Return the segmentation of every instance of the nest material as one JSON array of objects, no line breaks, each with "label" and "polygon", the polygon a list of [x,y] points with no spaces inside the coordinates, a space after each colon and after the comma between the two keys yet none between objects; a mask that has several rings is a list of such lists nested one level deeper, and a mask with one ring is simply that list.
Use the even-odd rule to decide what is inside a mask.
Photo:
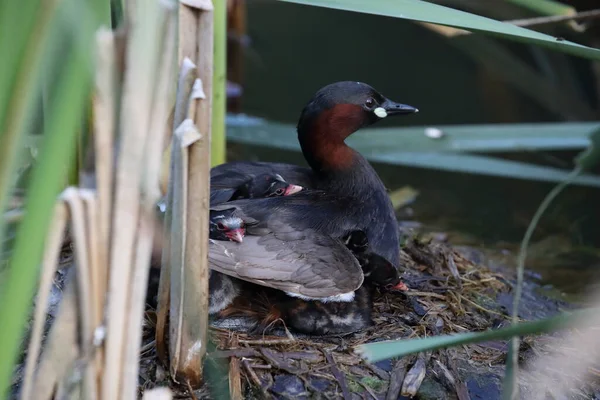
[{"label": "nest material", "polygon": [[[209,354],[207,362],[221,366],[230,380],[229,386],[234,398],[376,398],[397,399],[398,395],[413,396],[418,393],[421,398],[468,398],[467,379],[473,368],[484,368],[486,373],[497,368],[489,377],[495,377],[502,371],[506,348],[506,342],[496,342],[444,350],[370,364],[353,352],[356,345],[383,340],[420,337],[468,331],[481,331],[507,323],[508,317],[505,308],[496,301],[498,294],[510,292],[510,285],[500,274],[473,262],[443,242],[425,242],[412,238],[407,241],[401,253],[404,270],[403,279],[410,291],[400,293],[377,294],[374,299],[373,326],[363,331],[351,334],[322,337],[299,335],[288,331],[282,323],[282,336],[256,336],[224,329],[211,328],[212,338],[217,350]],[[152,324],[148,324],[146,354],[143,358],[143,389],[170,382],[162,368],[158,366],[152,348]],[[189,388],[171,386],[180,398],[211,398],[206,387],[190,396]]]}]

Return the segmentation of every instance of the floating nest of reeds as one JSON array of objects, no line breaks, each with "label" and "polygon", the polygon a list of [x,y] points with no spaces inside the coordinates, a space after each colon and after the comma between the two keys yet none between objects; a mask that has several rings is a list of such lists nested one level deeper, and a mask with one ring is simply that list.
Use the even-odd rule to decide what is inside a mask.
[{"label": "floating nest of reeds", "polygon": [[[198,390],[192,390],[183,383],[174,381],[156,355],[154,337],[155,309],[147,308],[144,328],[139,383],[140,398],[146,389],[162,386],[170,386],[176,398],[197,399],[218,399],[224,387],[228,386],[233,399],[273,398],[278,399],[393,399],[413,397],[419,399],[499,399],[508,345],[507,341],[493,341],[445,349],[372,363],[365,361],[354,351],[357,345],[384,340],[416,338],[463,332],[477,332],[508,325],[512,302],[513,270],[486,253],[470,247],[452,247],[434,234],[433,239],[413,236],[406,239],[401,252],[403,277],[409,291],[374,295],[373,326],[357,333],[324,337],[303,335],[287,330],[282,322],[277,334],[263,335],[211,326],[211,343],[204,370],[207,385]],[[538,319],[552,315],[570,306],[562,301],[547,297],[539,291],[540,284],[526,278],[519,315],[522,320]],[[73,261],[71,246],[67,242],[61,254],[61,264],[50,300],[48,328],[60,302],[64,278]],[[523,337],[519,357],[524,361],[547,350],[544,337]],[[574,398],[588,399],[593,389],[582,386],[574,389]],[[18,365],[13,382],[13,394],[18,392],[23,366]]]},{"label": "floating nest of reeds", "polygon": [[[497,341],[459,347],[373,363],[366,362],[354,350],[355,346],[366,343],[392,339],[424,337],[461,332],[478,332],[508,324],[508,314],[512,300],[512,282],[506,279],[506,272],[486,267],[484,254],[465,247],[461,252],[442,242],[411,237],[404,244],[401,254],[404,270],[403,279],[410,290],[399,293],[376,294],[374,301],[373,327],[357,333],[324,337],[299,335],[289,331],[282,324],[281,335],[255,335],[227,329],[211,328],[214,350],[209,355],[205,369],[211,387],[192,392],[184,385],[175,385],[157,360],[153,347],[153,310],[148,310],[140,389],[168,384],[180,398],[217,398],[221,385],[228,384],[233,398],[323,399],[398,399],[400,395],[422,399],[491,399],[499,396],[507,348],[507,341]],[[529,311],[528,318],[539,318],[559,311],[559,302],[535,294],[534,283],[525,286],[524,305]],[[525,338],[521,344],[522,357],[526,357],[534,342]]]}]

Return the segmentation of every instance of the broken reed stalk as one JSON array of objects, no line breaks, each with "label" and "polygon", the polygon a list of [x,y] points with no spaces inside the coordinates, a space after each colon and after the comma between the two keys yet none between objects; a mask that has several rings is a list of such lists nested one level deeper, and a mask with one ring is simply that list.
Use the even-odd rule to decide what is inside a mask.
[{"label": "broken reed stalk", "polygon": [[66,286],[63,292],[59,310],[49,334],[48,339],[33,381],[35,397],[30,397],[24,400],[33,398],[41,400],[49,400],[55,398],[60,398],[57,393],[66,391],[63,389],[68,377],[73,374],[73,367],[76,360],[80,355],[78,341],[78,312],[75,282],[71,280]]},{"label": "broken reed stalk", "polygon": [[[40,399],[73,395],[88,399],[137,399],[139,356],[147,278],[154,230],[153,212],[159,193],[158,186],[163,130],[157,129],[168,117],[168,98],[165,94],[171,90],[176,35],[175,2],[138,2],[132,30],[128,32],[127,71],[118,77],[124,80],[123,102],[119,120],[121,136],[114,204],[112,194],[117,93],[116,86],[116,64],[121,65],[113,33],[103,28],[97,35],[97,71],[94,104],[95,117],[94,154],[95,169],[86,180],[87,188],[69,188],[63,192],[56,209],[56,220],[46,247],[44,273],[37,305],[22,398],[30,398],[33,392]],[[36,372],[36,361],[46,315],[46,305],[67,218],[67,205],[70,216],[75,247],[75,267],[70,269],[59,311],[50,330],[49,339]],[[99,347],[103,336],[95,337],[104,319],[104,302],[108,299],[106,358]],[[107,296],[110,260],[110,296]]]},{"label": "broken reed stalk", "polygon": [[113,174],[113,157],[114,135],[116,120],[115,116],[116,80],[116,51],[114,37],[111,30],[104,28],[100,28],[96,35],[96,70],[95,89],[93,99],[95,167],[95,177],[98,211],[98,262],[101,272],[98,283],[99,287],[100,302],[104,308],[105,294],[108,283],[108,269],[110,234],[110,225],[111,211]]},{"label": "broken reed stalk", "polygon": [[169,107],[168,95],[171,91],[175,73],[172,60],[175,56],[176,42],[176,23],[175,4],[164,4],[166,17],[158,33],[163,40],[160,52],[161,56],[150,117],[150,130],[146,142],[145,159],[142,186],[142,212],[138,234],[138,239],[129,304],[129,309],[136,317],[128,320],[124,368],[127,375],[122,388],[122,398],[134,399],[137,393],[142,324],[144,312],[149,269],[150,260],[154,238],[155,220],[155,206],[160,197],[159,181],[164,135],[163,125],[168,118]]},{"label": "broken reed stalk", "polygon": [[[77,289],[78,309],[80,320],[81,342],[80,346],[83,354],[85,355],[93,353],[91,348],[94,329],[94,310],[93,303],[95,299],[91,290],[92,284],[92,276],[90,272],[86,221],[89,217],[86,213],[79,191],[73,187],[69,187],[63,192],[62,197],[63,201],[68,205],[75,247],[75,261],[76,269],[75,276],[77,283]],[[85,397],[95,400],[97,395],[95,362],[87,362],[83,368],[83,382]]]},{"label": "broken reed stalk", "polygon": [[[176,178],[180,172],[174,161],[176,157],[181,157],[182,148],[170,145],[168,150],[172,153],[169,159],[169,171],[168,189],[166,195],[166,208],[164,217],[163,240],[163,249],[161,259],[161,269],[157,302],[156,344],[158,357],[164,365],[169,365],[166,343],[167,334],[166,330],[171,300],[171,282],[173,251],[177,251],[170,244],[182,246],[183,241],[176,242],[177,238],[171,236],[180,234],[184,228],[179,221],[178,226],[174,227],[173,214],[174,210],[173,206],[175,193],[181,197],[181,179]],[[173,132],[175,132],[181,123],[185,120],[188,113],[193,87],[196,77],[196,66],[186,57],[182,62],[180,68],[173,122]],[[171,143],[173,143],[175,134],[171,134]],[[183,210],[178,217],[183,216]],[[177,181],[179,186],[175,187]]]},{"label": "broken reed stalk", "polygon": [[152,238],[152,227],[145,219],[149,217],[152,209],[141,188],[151,177],[142,178],[149,162],[154,160],[154,156],[145,154],[152,115],[152,109],[161,51],[160,43],[168,20],[169,9],[174,9],[171,2],[135,2],[128,10],[132,23],[128,38],[122,105],[120,115],[120,145],[117,163],[113,217],[109,289],[105,373],[103,380],[102,395],[104,399],[134,398],[137,388],[137,362],[141,329],[130,331],[141,327],[144,307],[139,305],[145,294],[145,288],[140,288],[145,282],[133,282],[133,278],[142,278],[147,274]]},{"label": "broken reed stalk", "polygon": [[42,263],[42,272],[36,302],[34,314],[33,323],[28,349],[21,396],[21,400],[27,400],[32,398],[35,368],[37,364],[38,357],[41,347],[42,337],[47,310],[48,301],[52,285],[58,259],[62,245],[64,232],[66,227],[68,215],[64,203],[60,202],[55,207],[54,217],[49,231]]},{"label": "broken reed stalk", "polygon": [[172,209],[171,233],[168,264],[170,273],[169,342],[170,372],[174,379],[183,379],[186,383],[190,381],[186,368],[194,368],[187,364],[189,358],[189,344],[194,342],[193,331],[189,328],[190,321],[185,318],[184,308],[186,299],[186,281],[196,279],[193,275],[189,276],[185,263],[185,257],[187,230],[189,226],[187,222],[188,184],[189,146],[201,137],[190,118],[186,119],[174,133],[172,144],[174,151],[172,162],[174,167],[172,176],[173,186],[173,192],[172,201],[169,205]]},{"label": "broken reed stalk", "polygon": [[[94,341],[94,333],[102,316],[97,312],[103,308],[99,302],[97,279],[99,272],[96,256],[97,242],[95,217],[97,217],[95,192],[89,189],[79,189],[69,186],[60,197],[55,210],[63,215],[56,218],[52,230],[60,233],[59,238],[50,239],[47,244],[45,262],[52,263],[50,267],[44,265],[44,280],[47,274],[51,274],[50,283],[42,282],[38,302],[43,305],[47,300],[45,292],[51,286],[67,220],[70,219],[75,252],[75,266],[67,271],[66,286],[58,315],[51,328],[49,343],[42,355],[38,370],[34,376],[28,372],[35,362],[36,354],[32,353],[28,363],[22,399],[28,399],[31,393],[36,393],[36,398],[49,399],[54,391],[68,393],[78,386],[79,379],[72,378],[80,375],[83,384],[80,390],[82,396],[87,399],[94,399],[98,398],[99,362]],[[34,325],[46,323],[46,307],[36,310]],[[36,327],[31,343],[33,347],[38,340]],[[61,239],[58,244],[53,241]]]},{"label": "broken reed stalk", "polygon": [[[169,278],[161,278],[160,313],[166,313],[164,294],[166,289],[165,280],[170,279],[169,314],[169,344],[170,370],[173,378],[182,380],[193,388],[199,387],[202,380],[203,360],[207,345],[208,305],[208,262],[207,258],[211,120],[213,43],[213,9],[211,1],[181,1],[179,5],[179,47],[178,58],[183,64],[185,59],[195,60],[198,70],[198,78],[189,108],[175,110],[174,125],[181,116],[181,112],[189,112],[189,118],[179,125],[173,136],[170,178],[166,220],[171,223],[171,230],[168,266],[161,274],[170,274]],[[162,333],[157,331],[157,345],[164,356],[164,328],[165,318],[161,317],[159,329],[163,329]]]}]

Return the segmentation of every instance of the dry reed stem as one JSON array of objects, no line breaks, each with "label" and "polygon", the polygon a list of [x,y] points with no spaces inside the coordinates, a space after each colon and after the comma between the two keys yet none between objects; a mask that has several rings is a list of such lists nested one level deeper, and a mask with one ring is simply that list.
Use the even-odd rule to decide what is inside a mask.
[{"label": "dry reed stem", "polygon": [[[75,263],[77,267],[77,271],[76,275],[78,291],[77,295],[79,304],[78,310],[79,312],[81,332],[81,344],[83,353],[88,354],[88,348],[91,344],[95,327],[94,322],[94,310],[93,303],[94,299],[91,282],[92,278],[90,271],[89,262],[86,217],[84,206],[78,189],[69,186],[62,194],[61,198],[69,207],[70,216],[75,253]],[[85,367],[83,382],[86,399],[96,399],[97,392],[96,377],[96,369],[94,363],[89,362]]]},{"label": "dry reed stem", "polygon": [[[183,315],[186,326],[186,338],[181,343],[185,361],[179,368],[191,385],[195,388],[201,384],[203,360],[207,345],[208,309],[208,216],[210,181],[210,137],[212,117],[213,43],[214,23],[213,12],[205,9],[193,11],[197,18],[197,29],[195,37],[181,37],[180,55],[195,57],[198,70],[198,77],[205,93],[205,99],[194,96],[195,113],[192,118],[202,138],[191,145],[189,157],[188,194],[188,203],[185,210],[187,223],[184,266],[187,276],[194,277],[184,281]],[[183,9],[191,10],[188,6],[180,5],[180,15],[184,14]],[[195,42],[194,49],[189,49],[190,44]]]},{"label": "dry reed stem", "polygon": [[100,28],[96,35],[97,59],[96,68],[95,92],[93,97],[95,169],[97,198],[98,266],[101,273],[97,282],[100,297],[99,301],[104,308],[105,297],[108,283],[111,208],[112,203],[113,165],[114,154],[113,150],[115,130],[115,120],[116,78],[115,67],[116,61],[114,35],[109,29]]},{"label": "dry reed stem", "polygon": [[[100,263],[100,239],[98,233],[98,205],[95,191],[87,189],[80,189],[79,194],[83,203],[85,215],[87,223],[87,240],[86,244],[89,250],[89,266],[90,292],[92,312],[92,329],[94,330],[103,325],[104,313],[104,305],[106,285],[105,276],[106,276],[107,266]],[[95,353],[95,366],[97,383],[100,384],[102,375],[103,359],[104,354],[102,348],[94,349]],[[87,340],[92,341],[91,336]]]},{"label": "dry reed stem", "polygon": [[126,62],[127,68],[125,72],[120,122],[121,144],[117,164],[110,261],[109,296],[108,300],[105,375],[103,380],[102,395],[105,400],[117,399],[124,379],[123,368],[127,319],[136,317],[128,315],[128,296],[130,289],[136,243],[136,236],[139,224],[141,179],[143,170],[144,146],[149,128],[154,83],[159,56],[157,45],[160,25],[163,15],[158,2],[136,2],[132,14],[132,24],[127,47]]},{"label": "dry reed stem", "polygon": [[42,263],[42,272],[37,296],[32,329],[29,343],[21,395],[21,399],[27,400],[32,398],[33,380],[41,345],[44,326],[46,319],[48,301],[59,256],[62,245],[63,235],[66,227],[68,215],[66,208],[62,202],[58,202],[55,207],[53,220],[48,235]]},{"label": "dry reed stem", "polygon": [[[242,400],[243,398],[242,386],[241,373],[241,360],[237,357],[233,356],[230,360],[229,365],[229,388],[230,398],[233,400]],[[229,347],[234,348],[239,347],[237,335],[234,335],[229,343]]]},{"label": "dry reed stem", "polygon": [[[184,263],[187,236],[186,231],[188,227],[187,218],[188,166],[189,162],[188,147],[201,137],[190,119],[186,119],[176,131],[173,136],[173,149],[179,149],[179,154],[174,152],[172,160],[174,173],[172,177],[173,185],[173,201],[172,205],[173,215],[170,245],[171,290],[169,335],[170,353],[170,368],[172,376],[177,379],[183,374],[188,381],[190,376],[186,376],[186,370],[195,359],[194,355],[198,346],[205,347],[205,342],[197,342],[198,338],[194,336],[194,332],[189,330],[190,322],[184,313],[186,282],[197,280],[196,276],[187,273]],[[191,340],[193,346],[188,346]]]},{"label": "dry reed stem", "polygon": [[[75,283],[71,278],[66,284],[58,314],[50,330],[49,337],[34,379],[33,379],[35,399],[44,400],[50,400],[53,396],[57,384],[60,384],[64,377],[68,375],[69,370],[79,355],[78,334],[78,313]],[[72,278],[77,269],[73,268],[68,273]]]},{"label": "dry reed stem", "polygon": [[175,7],[173,3],[164,6],[166,17],[164,23],[159,30],[164,40],[161,49],[162,59],[160,65],[150,118],[150,126],[151,130],[146,141],[146,152],[142,198],[142,215],[140,216],[137,247],[135,259],[131,291],[128,307],[132,315],[128,322],[124,372],[127,376],[122,387],[122,398],[127,399],[135,398],[137,391],[142,326],[150,261],[154,235],[154,207],[160,196],[158,186],[162,148],[163,132],[160,128],[168,117],[168,104],[167,100],[173,76],[172,61],[175,54],[175,35],[176,24],[174,11]]},{"label": "dry reed stem", "polygon": [[140,220],[136,253],[136,257],[130,290],[130,300],[128,306],[130,317],[127,322],[127,329],[126,346],[124,350],[125,355],[123,364],[123,384],[121,388],[121,399],[136,399],[138,386],[139,364],[142,336],[142,326],[145,304],[145,298],[147,286],[150,258],[152,248],[154,224],[154,220],[143,216]]},{"label": "dry reed stem", "polygon": [[153,209],[156,203],[161,198],[161,191],[159,187],[161,162],[165,138],[164,132],[161,128],[169,118],[169,111],[170,107],[169,96],[174,87],[173,82],[176,72],[176,65],[173,61],[176,55],[176,46],[177,24],[174,3],[170,3],[167,17],[162,34],[164,38],[161,50],[161,58],[153,102],[150,123],[151,128],[146,146],[146,152],[147,156],[146,163],[144,190],[149,209]]},{"label": "dry reed stem", "polygon": [[[173,199],[175,191],[175,176],[180,172],[175,172],[176,166],[173,160],[180,155],[181,150],[174,146],[170,145],[171,156],[169,158],[169,166],[171,179],[167,181],[168,187],[166,198],[166,210],[164,219],[163,232],[164,245],[161,260],[161,271],[157,298],[158,302],[157,313],[156,335],[157,353],[159,358],[165,365],[169,364],[167,359],[166,338],[165,340],[168,312],[170,308],[171,278],[171,235],[173,223],[172,219],[173,215]],[[173,122],[180,124],[184,121],[188,110],[193,83],[196,78],[196,67],[188,58],[184,58],[181,64],[178,83],[176,103],[175,105]],[[173,127],[173,132],[175,132],[179,125]],[[171,144],[175,139],[171,134]],[[177,191],[181,190],[179,185]]]},{"label": "dry reed stem", "polygon": [[195,64],[187,57],[184,57],[181,63],[180,73],[177,90],[174,108],[170,117],[172,125],[169,140],[163,153],[161,169],[160,182],[161,192],[167,194],[169,189],[169,180],[171,165],[170,161],[172,150],[171,146],[172,142],[172,134],[186,118],[190,117],[190,111],[191,95],[194,85],[197,80],[197,72]]}]

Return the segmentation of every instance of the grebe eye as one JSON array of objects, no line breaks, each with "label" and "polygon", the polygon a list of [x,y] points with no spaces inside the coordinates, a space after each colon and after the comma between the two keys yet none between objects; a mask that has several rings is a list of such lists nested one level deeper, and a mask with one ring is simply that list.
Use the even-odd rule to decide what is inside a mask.
[{"label": "grebe eye", "polygon": [[284,189],[280,188],[276,190],[275,194],[278,195],[283,195],[284,193]]},{"label": "grebe eye", "polygon": [[217,228],[220,230],[225,230],[226,228],[223,223],[219,223],[221,222],[217,223]]},{"label": "grebe eye", "polygon": [[365,104],[368,108],[372,108],[376,103],[374,99],[371,97],[366,100]]}]

